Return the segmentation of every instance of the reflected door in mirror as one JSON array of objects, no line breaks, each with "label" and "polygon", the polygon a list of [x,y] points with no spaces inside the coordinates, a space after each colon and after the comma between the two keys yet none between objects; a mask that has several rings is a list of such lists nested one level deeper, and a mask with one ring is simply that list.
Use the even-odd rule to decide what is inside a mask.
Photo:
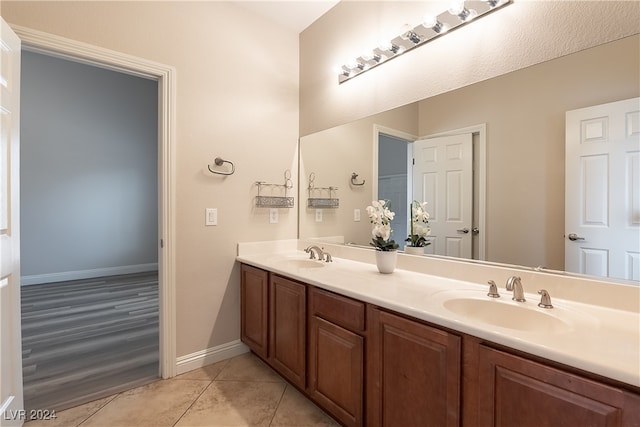
[{"label": "reflected door in mirror", "polygon": [[640,281],[640,98],[626,100],[566,112],[566,168],[565,247],[566,271]]},{"label": "reflected door in mirror", "polygon": [[413,195],[415,200],[427,202],[427,210],[430,214],[429,225],[431,229],[430,244],[427,248],[427,253],[472,259],[472,225],[473,173],[472,169],[473,159],[472,133],[419,140],[414,142]]}]

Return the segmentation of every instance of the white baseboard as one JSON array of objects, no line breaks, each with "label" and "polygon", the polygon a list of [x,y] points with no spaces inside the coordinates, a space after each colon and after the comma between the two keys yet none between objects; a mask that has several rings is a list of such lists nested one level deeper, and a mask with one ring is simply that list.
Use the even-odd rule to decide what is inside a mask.
[{"label": "white baseboard", "polygon": [[158,263],[148,263],[146,264],[130,265],[86,270],[72,271],[33,275],[25,276],[21,276],[21,286],[46,283],[50,283],[73,280],[89,279],[91,278],[145,272],[158,270]]},{"label": "white baseboard", "polygon": [[177,375],[191,371],[205,366],[214,363],[245,353],[249,351],[249,347],[247,346],[239,340],[236,340],[231,342],[182,356],[177,357],[176,362],[176,371]]}]

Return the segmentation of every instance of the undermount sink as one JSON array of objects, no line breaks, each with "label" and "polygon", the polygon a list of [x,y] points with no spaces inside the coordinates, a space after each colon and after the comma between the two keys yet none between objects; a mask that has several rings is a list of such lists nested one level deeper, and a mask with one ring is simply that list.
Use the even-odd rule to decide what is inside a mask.
[{"label": "undermount sink", "polygon": [[301,269],[316,268],[320,268],[324,267],[325,263],[321,261],[317,260],[306,259],[294,258],[284,259],[276,262],[284,267]]},{"label": "undermount sink", "polygon": [[444,308],[453,313],[470,319],[505,328],[522,331],[539,332],[565,332],[572,329],[570,324],[555,316],[550,313],[546,313],[537,308],[525,306],[520,303],[490,299],[484,299],[468,297],[446,299],[442,304]]}]

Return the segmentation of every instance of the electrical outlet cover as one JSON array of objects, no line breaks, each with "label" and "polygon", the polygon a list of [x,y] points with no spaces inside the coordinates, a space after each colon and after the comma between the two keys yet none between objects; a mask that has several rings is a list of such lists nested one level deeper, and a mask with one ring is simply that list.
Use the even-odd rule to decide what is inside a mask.
[{"label": "electrical outlet cover", "polygon": [[217,224],[217,208],[206,208],[205,223],[206,226],[216,226]]},{"label": "electrical outlet cover", "polygon": [[270,210],[269,221],[271,224],[275,224],[278,223],[279,217],[278,209],[274,208],[271,208]]}]

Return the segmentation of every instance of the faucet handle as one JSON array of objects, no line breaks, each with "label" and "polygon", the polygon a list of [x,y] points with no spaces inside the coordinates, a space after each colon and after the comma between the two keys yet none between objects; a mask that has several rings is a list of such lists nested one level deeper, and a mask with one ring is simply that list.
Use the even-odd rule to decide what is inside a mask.
[{"label": "faucet handle", "polygon": [[547,290],[543,289],[542,289],[537,292],[541,295],[541,300],[538,304],[538,306],[542,308],[549,309],[553,308],[553,306],[551,302],[550,296]]},{"label": "faucet handle", "polygon": [[492,298],[499,298],[500,296],[500,294],[498,292],[497,286],[494,280],[489,280],[488,283],[490,285],[488,294],[486,295]]},{"label": "faucet handle", "polygon": [[332,258],[330,253],[326,252],[322,252],[324,253],[324,261],[328,263],[328,262],[332,262]]}]

